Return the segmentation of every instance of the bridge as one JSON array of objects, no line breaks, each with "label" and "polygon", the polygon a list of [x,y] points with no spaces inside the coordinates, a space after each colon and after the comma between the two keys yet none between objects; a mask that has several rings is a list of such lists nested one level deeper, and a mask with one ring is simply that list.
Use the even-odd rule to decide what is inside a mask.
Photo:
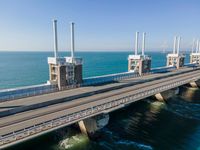
[{"label": "bridge", "polygon": [[[50,78],[47,84],[12,89],[0,90],[0,149],[8,147],[33,138],[69,125],[77,123],[83,133],[89,135],[105,125],[105,124],[101,122],[106,122],[108,114],[113,111],[127,106],[135,102],[151,96],[154,96],[159,99],[165,99],[164,93],[176,91],[178,87],[186,84],[197,85],[199,84],[200,76],[199,53],[191,54],[191,62],[188,64],[184,64],[184,55],[179,54],[180,42],[180,38],[175,37],[174,44],[174,49],[173,53],[167,55],[167,66],[159,68],[151,68],[151,57],[144,55],[145,41],[145,32],[143,35],[142,55],[138,55],[138,39],[139,33],[136,31],[136,39],[135,54],[128,57],[128,72],[122,73],[82,79],[82,58],[74,58],[74,46],[72,46],[72,56],[64,58],[57,57],[57,45],[55,48],[55,57],[48,58]],[[56,28],[56,21],[54,21],[54,38],[57,37]],[[74,23],[71,24],[72,34],[72,44],[74,44],[73,38]],[[56,38],[55,39],[55,46],[57,43]]]}]

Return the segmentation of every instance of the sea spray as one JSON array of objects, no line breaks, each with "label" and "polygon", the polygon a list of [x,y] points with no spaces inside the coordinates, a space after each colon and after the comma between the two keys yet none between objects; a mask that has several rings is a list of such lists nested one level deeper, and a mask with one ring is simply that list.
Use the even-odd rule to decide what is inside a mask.
[{"label": "sea spray", "polygon": [[121,150],[121,149],[132,150],[136,149],[137,150],[152,150],[153,148],[149,145],[144,144],[142,143],[138,143],[138,142],[126,139],[123,138],[115,132],[110,131],[108,128],[105,128],[101,131],[104,137],[102,141],[102,139],[100,139],[99,143],[102,147],[106,149],[110,149]]},{"label": "sea spray", "polygon": [[65,135],[59,143],[59,147],[61,150],[64,149],[68,150],[79,149],[84,149],[84,147],[86,148],[88,144],[89,140],[87,136],[83,134],[82,134],[78,131],[74,129],[70,128],[72,129],[68,129],[68,131],[67,135]]}]

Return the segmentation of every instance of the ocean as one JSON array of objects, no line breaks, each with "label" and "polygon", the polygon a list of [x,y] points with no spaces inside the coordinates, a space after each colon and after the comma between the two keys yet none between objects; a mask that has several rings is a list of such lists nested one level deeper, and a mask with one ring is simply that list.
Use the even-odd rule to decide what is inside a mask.
[{"label": "ocean", "polygon": [[[11,88],[38,84],[45,83],[49,77],[48,72],[49,66],[48,68],[47,57],[53,56],[53,52],[0,52],[0,89]],[[76,52],[76,56],[83,58],[83,74],[84,78],[87,77],[96,76],[115,73],[123,72],[127,71],[128,60],[128,55],[133,52]],[[160,67],[166,65],[166,54],[158,52],[148,52],[147,54],[152,57],[152,67]],[[60,52],[58,56],[69,56],[69,52]],[[186,55],[186,63],[190,62],[189,61],[189,55]]]},{"label": "ocean", "polygon": [[[98,138],[90,140],[78,130],[72,126],[61,129],[15,146],[8,149],[15,150],[86,150],[200,150],[200,89],[185,87],[181,90],[181,94],[173,97],[166,102],[158,102],[149,98],[132,104],[122,109],[110,113],[110,119],[108,125],[98,132]],[[47,57],[52,55],[54,53],[48,52],[0,52],[0,89],[11,88],[22,86],[32,85],[44,83],[48,80],[48,70]],[[132,52],[77,52],[76,55],[82,57],[84,61],[83,70],[84,77],[88,77],[127,71],[127,60],[128,56]],[[151,55],[152,59],[152,68],[166,66],[166,54],[159,52],[148,52],[148,55]],[[187,54],[185,63],[189,63],[189,54]],[[61,56],[69,55],[69,53],[61,52]]]}]

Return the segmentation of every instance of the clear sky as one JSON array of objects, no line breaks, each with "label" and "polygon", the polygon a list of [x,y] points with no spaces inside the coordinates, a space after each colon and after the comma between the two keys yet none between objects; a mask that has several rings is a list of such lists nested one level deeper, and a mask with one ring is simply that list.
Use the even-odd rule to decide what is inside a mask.
[{"label": "clear sky", "polygon": [[146,46],[148,50],[158,50],[163,48],[161,47],[173,48],[173,35],[181,35],[183,40],[181,46],[183,49],[190,48],[193,38],[197,38],[200,37],[200,0],[0,0],[0,50],[7,50],[48,51],[53,49],[52,19],[58,19],[58,30],[59,50],[65,50],[70,48],[70,28],[69,21],[75,21],[75,30],[76,50],[129,50],[134,49],[135,30],[141,32],[140,40],[143,31],[147,32],[147,44]]}]

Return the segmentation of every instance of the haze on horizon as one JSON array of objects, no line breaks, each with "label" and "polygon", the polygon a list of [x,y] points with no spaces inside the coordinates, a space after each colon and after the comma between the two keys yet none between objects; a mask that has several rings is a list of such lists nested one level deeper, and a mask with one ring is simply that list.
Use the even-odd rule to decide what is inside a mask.
[{"label": "haze on horizon", "polygon": [[180,35],[182,38],[181,46],[182,50],[190,50],[192,44],[193,38],[200,38],[200,32],[199,28],[200,24],[199,16],[200,12],[200,1],[196,0],[170,0],[166,1],[156,0],[78,0],[50,0],[46,1],[38,0],[0,0],[0,16],[1,20],[0,25],[0,51],[51,51],[53,48],[53,42],[52,19],[58,19],[58,30],[59,50],[70,49],[70,22],[75,21],[75,48],[78,50],[88,51],[101,50],[114,50],[118,51],[134,49],[135,31],[140,31],[140,43],[142,36],[142,32],[147,32],[147,41],[146,46],[148,50],[161,50],[165,48],[168,50],[172,49],[173,45],[173,39],[174,35]]}]

